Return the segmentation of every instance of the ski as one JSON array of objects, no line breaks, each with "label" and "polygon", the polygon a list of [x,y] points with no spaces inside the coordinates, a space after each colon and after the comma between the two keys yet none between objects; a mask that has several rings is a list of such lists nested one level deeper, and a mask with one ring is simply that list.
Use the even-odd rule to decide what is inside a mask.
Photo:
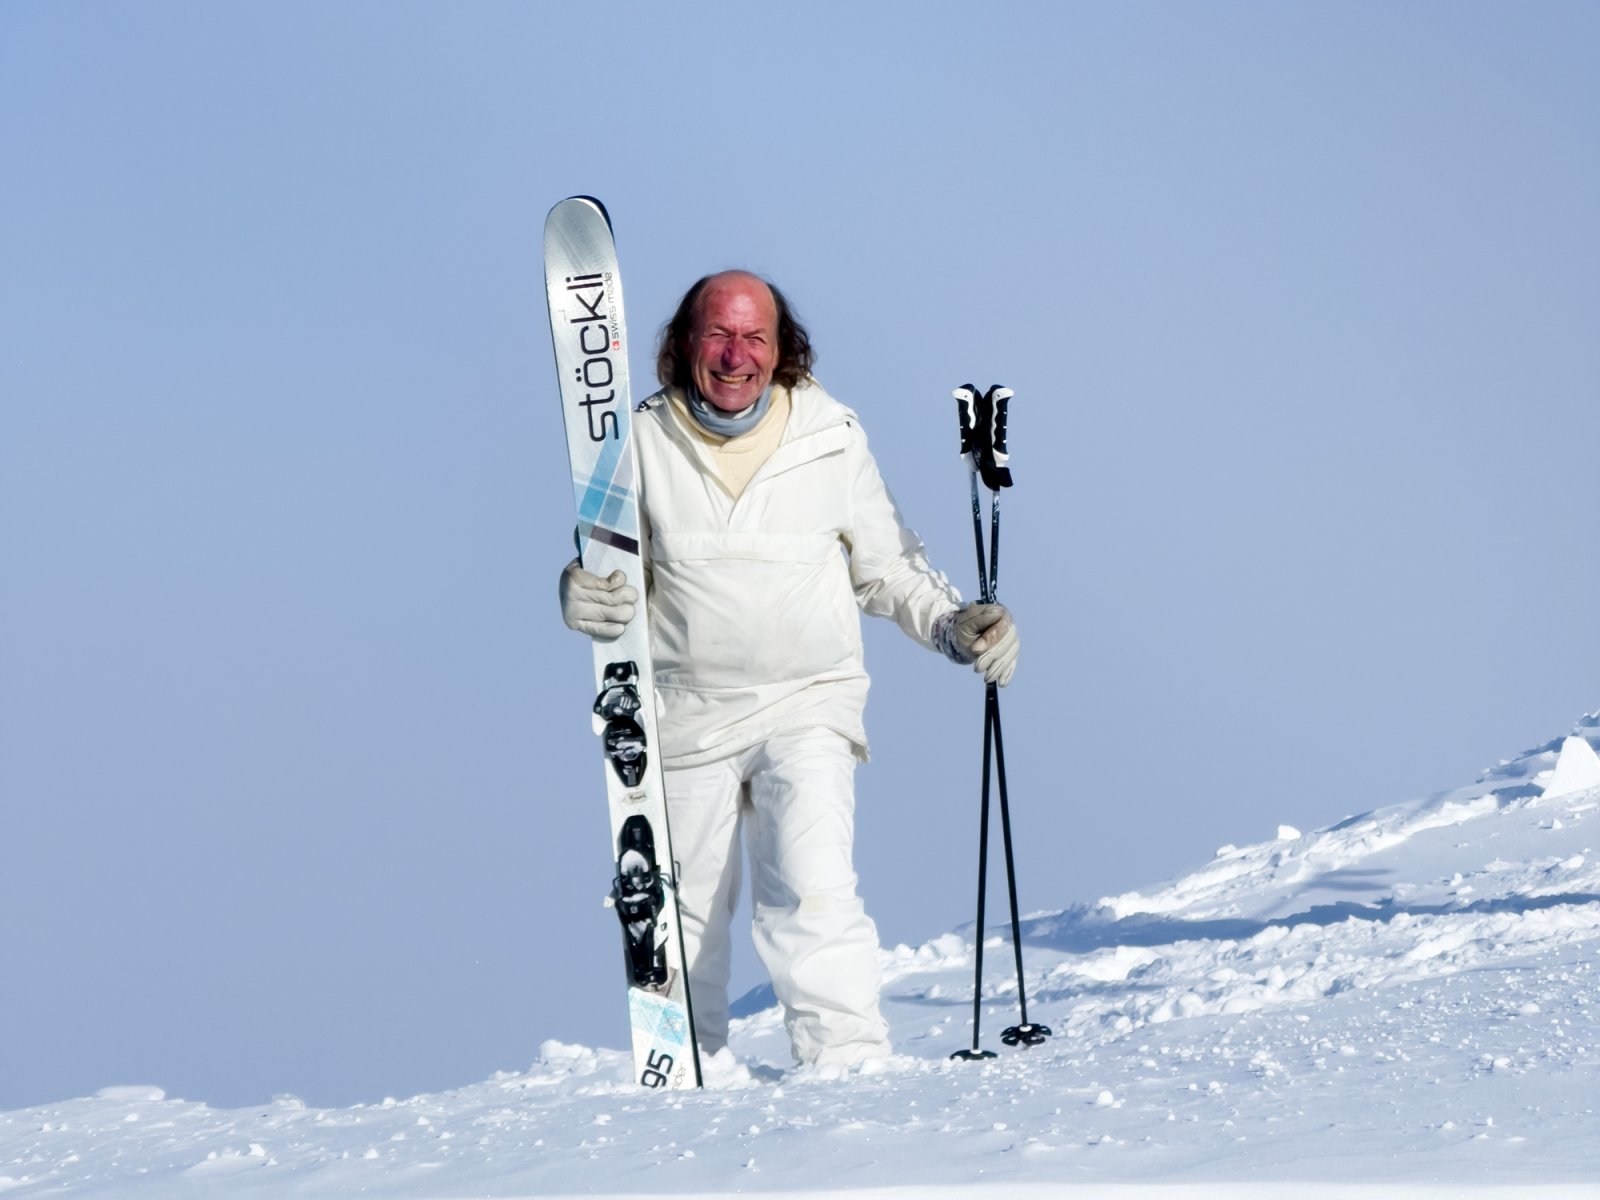
[{"label": "ski", "polygon": [[579,195],[559,202],[548,214],[543,235],[547,298],[576,507],[578,553],[584,568],[604,577],[619,568],[641,596],[633,618],[618,639],[594,643],[593,726],[603,746],[614,881],[609,899],[622,924],[635,1079],[646,1088],[678,1089],[700,1087],[701,1077],[683,954],[675,875],[659,758],[631,421],[627,342],[621,288],[609,215],[600,201]]}]

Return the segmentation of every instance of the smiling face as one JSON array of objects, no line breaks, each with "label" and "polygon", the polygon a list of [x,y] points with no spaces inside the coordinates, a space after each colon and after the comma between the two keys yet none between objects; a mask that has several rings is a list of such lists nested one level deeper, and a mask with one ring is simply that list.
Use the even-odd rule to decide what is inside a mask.
[{"label": "smiling face", "polygon": [[777,309],[768,286],[757,278],[737,271],[713,277],[698,296],[694,319],[686,341],[691,376],[702,397],[723,412],[740,412],[755,402],[770,382],[779,360]]}]

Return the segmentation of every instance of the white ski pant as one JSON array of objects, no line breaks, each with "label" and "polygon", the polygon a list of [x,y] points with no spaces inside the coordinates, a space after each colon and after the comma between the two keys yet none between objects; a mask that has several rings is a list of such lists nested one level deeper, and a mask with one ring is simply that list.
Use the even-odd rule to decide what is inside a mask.
[{"label": "white ski pant", "polygon": [[754,915],[752,939],[782,1005],[794,1055],[801,1064],[848,1065],[890,1053],[886,1025],[878,1009],[877,932],[856,893],[857,879],[852,862],[855,757],[848,739],[830,730],[810,730],[774,738],[726,759],[664,773],[673,851],[680,865],[679,898],[695,1022],[703,1051],[712,1054],[726,1044],[731,956],[730,925],[741,891],[741,833],[750,859]]}]

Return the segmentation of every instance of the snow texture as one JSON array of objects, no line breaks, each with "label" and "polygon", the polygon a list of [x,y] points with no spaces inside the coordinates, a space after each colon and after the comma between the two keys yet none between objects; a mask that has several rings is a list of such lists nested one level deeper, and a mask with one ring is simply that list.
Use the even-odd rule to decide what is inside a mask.
[{"label": "snow texture", "polygon": [[948,1060],[972,1040],[972,929],[881,952],[885,998],[898,1056],[846,1073],[791,1069],[779,1014],[765,988],[739,1002],[731,1047],[708,1061],[703,1093],[647,1094],[632,1084],[627,1050],[546,1042],[533,1065],[453,1092],[323,1111],[287,1095],[248,1109],[217,1110],[144,1086],[109,1087],[92,1097],[0,1114],[0,1197],[408,1198],[761,1193],[768,1197],[873,1194],[925,1197],[1160,1197],[1375,1196],[1600,1196],[1600,821],[1600,712],[1562,738],[1498,764],[1469,787],[1348,817],[1305,834],[1285,825],[1260,845],[1222,848],[1207,865],[1164,886],[1028,916],[1023,927],[1030,1019],[1051,1025],[1056,1036],[1038,1049],[1004,1050],[997,1034],[1017,1018],[1008,929],[987,929],[982,1041],[1001,1055],[983,1064]]}]

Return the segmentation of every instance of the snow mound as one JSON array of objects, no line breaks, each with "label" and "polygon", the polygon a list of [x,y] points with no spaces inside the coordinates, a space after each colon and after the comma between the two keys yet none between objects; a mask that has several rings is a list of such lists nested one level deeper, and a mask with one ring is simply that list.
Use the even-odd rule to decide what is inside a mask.
[{"label": "snow mound", "polygon": [[[756,1192],[842,1196],[895,1187],[920,1196],[1053,1195],[1070,1180],[1074,1195],[1299,1195],[1449,1196],[1493,1185],[1554,1196],[1600,1195],[1595,1096],[1600,1084],[1600,763],[1600,713],[1563,737],[1496,765],[1472,785],[1405,804],[1374,808],[1306,833],[1284,826],[1270,842],[1223,849],[1193,873],[1159,886],[1030,916],[1022,925],[1028,1019],[1054,1030],[1042,1047],[1007,1050],[998,1035],[1021,1016],[1008,927],[982,930],[987,962],[974,1030],[973,937],[954,932],[881,952],[885,1005],[898,1055],[845,1073],[794,1070],[771,990],[758,989],[736,1005],[731,1048],[705,1060],[705,1090],[657,1096],[637,1089],[626,1052],[545,1040],[530,1068],[446,1093],[327,1111],[287,1096],[256,1108],[221,1112],[144,1087],[107,1088],[95,1097],[0,1114],[0,1193],[84,1198],[431,1198]],[[984,1063],[952,1062],[949,1055],[976,1042],[1001,1054]]]},{"label": "snow mound", "polygon": [[1564,741],[1551,777],[1544,786],[1543,797],[1555,799],[1574,793],[1600,788],[1600,757],[1583,737],[1569,736]]}]

